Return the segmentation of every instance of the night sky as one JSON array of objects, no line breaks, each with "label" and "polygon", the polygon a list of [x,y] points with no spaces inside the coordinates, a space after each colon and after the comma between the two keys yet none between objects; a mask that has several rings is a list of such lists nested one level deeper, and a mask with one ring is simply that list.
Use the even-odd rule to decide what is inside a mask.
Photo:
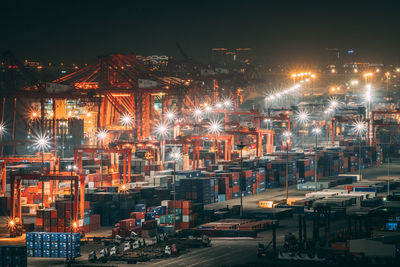
[{"label": "night sky", "polygon": [[400,63],[400,1],[224,1],[137,1],[133,0],[119,1],[10,1],[1,4],[0,52],[10,48],[20,59],[28,58],[32,60],[72,63],[82,63],[89,62],[97,56],[113,52],[127,53],[131,52],[144,55],[163,54],[181,57],[176,47],[176,42],[180,43],[184,50],[193,58],[205,61],[210,57],[210,47],[252,47],[259,61],[274,64],[281,63],[318,62],[324,49],[329,46],[344,49],[354,49],[361,59],[385,63]]}]

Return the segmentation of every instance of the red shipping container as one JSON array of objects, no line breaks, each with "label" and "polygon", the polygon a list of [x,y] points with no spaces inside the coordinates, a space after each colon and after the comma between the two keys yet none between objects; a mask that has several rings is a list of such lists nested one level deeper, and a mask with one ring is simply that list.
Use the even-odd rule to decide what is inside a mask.
[{"label": "red shipping container", "polygon": [[192,207],[192,201],[183,201],[182,208],[185,209],[191,209]]},{"label": "red shipping container", "polygon": [[235,193],[239,192],[240,186],[238,185],[236,185],[232,187],[233,193]]},{"label": "red shipping container", "polygon": [[120,228],[126,230],[132,229],[131,228],[136,226],[136,220],[134,219],[124,219],[126,220],[121,220],[120,223]]},{"label": "red shipping container", "polygon": [[346,185],[345,184],[344,189],[348,191],[353,191],[354,186],[355,187],[359,187],[366,188],[370,186],[367,185]]},{"label": "red shipping container", "polygon": [[57,218],[57,210],[51,210],[50,213],[50,218]]},{"label": "red shipping container", "polygon": [[136,213],[135,217],[137,220],[141,219],[145,219],[145,214],[147,213],[143,212],[134,212]]},{"label": "red shipping container", "polygon": [[180,229],[190,229],[190,222],[180,222]]},{"label": "red shipping container", "polygon": [[183,210],[182,208],[182,215],[189,215],[193,212],[191,211],[193,210],[189,209],[184,208]]},{"label": "red shipping container", "polygon": [[[182,202],[184,201],[180,200],[176,200],[176,208],[181,209],[182,209]],[[168,203],[168,208],[174,208],[174,201],[170,200]],[[197,199],[196,197],[195,199]]]}]

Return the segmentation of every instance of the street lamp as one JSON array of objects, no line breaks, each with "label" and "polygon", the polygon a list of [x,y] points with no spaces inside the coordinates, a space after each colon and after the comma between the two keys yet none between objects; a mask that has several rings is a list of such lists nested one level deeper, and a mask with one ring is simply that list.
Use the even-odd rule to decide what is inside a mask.
[{"label": "street lamp", "polygon": [[[41,151],[42,161],[42,173],[44,173],[44,151],[50,148],[50,138],[45,134],[39,134],[33,138],[34,141],[34,145],[37,150]],[[42,206],[43,210],[45,208],[44,197],[44,180],[42,180]]]},{"label": "street lamp", "polygon": [[227,108],[231,107],[232,103],[230,99],[225,99],[223,103],[223,105]]},{"label": "street lamp", "polygon": [[132,117],[130,115],[126,114],[122,116],[121,119],[121,123],[122,125],[127,126],[131,125],[132,121]]},{"label": "street lamp", "polygon": [[205,110],[206,113],[208,113],[212,112],[212,107],[210,106],[206,106],[204,110]]},{"label": "street lamp", "polygon": [[385,74],[386,80],[386,85],[387,97],[389,97],[389,84],[390,76],[390,72],[386,72]]},{"label": "street lamp", "polygon": [[174,161],[174,166],[173,185],[173,190],[174,208],[174,216],[173,220],[174,230],[174,234],[176,231],[176,167],[177,161],[179,161],[182,157],[181,153],[178,148],[174,148],[171,153],[171,156]]},{"label": "street lamp", "polygon": [[361,174],[362,176],[361,169],[361,156],[362,136],[366,130],[365,122],[364,121],[360,119],[361,120],[356,120],[353,126],[353,131],[357,134],[359,135],[359,156],[359,170],[360,180],[362,179]]},{"label": "street lamp", "polygon": [[297,122],[303,127],[302,140],[302,147],[304,152],[304,141],[305,135],[304,130],[305,132],[304,126],[309,122],[310,118],[308,110],[304,109],[297,111],[296,118]]},{"label": "street lamp", "polygon": [[[219,135],[222,129],[222,126],[219,120],[213,119],[215,120],[211,120],[208,126],[208,132],[211,134],[215,135]],[[215,140],[215,146],[214,151],[215,161],[215,165],[217,162],[217,143],[218,141],[216,137]]]},{"label": "street lamp", "polygon": [[211,120],[209,124],[208,125],[208,132],[212,134],[219,134],[221,132],[222,128],[221,122],[218,120]]},{"label": "street lamp", "polygon": [[200,108],[196,108],[193,113],[193,115],[196,120],[200,120],[202,118],[203,112]]},{"label": "street lamp", "polygon": [[[70,172],[71,179],[70,180],[70,208],[71,212],[70,219],[70,252],[69,263],[71,263],[74,261],[73,254],[73,248],[72,244],[73,236],[73,229],[76,228],[76,223],[74,222],[73,205],[73,197],[75,197],[73,194],[73,171],[75,171],[77,170],[77,166],[72,164],[67,166],[67,170],[71,171]],[[68,257],[67,255],[67,259],[68,261]]]},{"label": "street lamp", "polygon": [[[127,131],[128,130],[128,126],[131,126],[133,121],[131,116],[129,114],[125,114],[121,117],[120,121],[123,126],[125,126],[125,130]],[[127,134],[128,140],[129,138],[129,134]]]},{"label": "street lamp", "polygon": [[167,124],[161,121],[161,122],[158,123],[155,128],[155,133],[160,139],[160,146],[161,162],[162,166],[164,165],[165,151],[165,139],[168,135],[169,128]]},{"label": "street lamp", "polygon": [[367,118],[371,117],[370,116],[371,106],[372,95],[371,97],[371,85],[369,84],[366,85],[365,99],[367,106],[366,105],[367,111]]},{"label": "street lamp", "polygon": [[1,150],[0,155],[3,156],[3,136],[7,131],[6,132],[6,127],[4,122],[0,122],[0,138]]},{"label": "street lamp", "polygon": [[329,108],[333,109],[334,111],[337,107],[338,109],[339,104],[338,100],[335,98],[331,98],[329,101]]},{"label": "street lamp", "polygon": [[106,129],[102,129],[97,132],[97,137],[96,135],[97,139],[101,142],[101,147],[103,147],[104,143],[105,139],[106,140],[108,133]]},{"label": "street lamp", "polygon": [[236,146],[240,149],[241,152],[240,155],[240,216],[242,219],[243,215],[243,173],[242,175],[243,167],[243,149],[246,145],[242,144],[244,143],[242,142]]},{"label": "street lamp", "polygon": [[321,128],[317,127],[315,127],[312,131],[315,137],[315,163],[314,161],[315,167],[315,172],[314,177],[315,187],[314,191],[317,191],[317,178],[318,172],[317,174],[318,168],[318,157],[317,153],[318,149],[318,137],[322,132]]},{"label": "street lamp", "polygon": [[176,115],[174,111],[172,110],[170,110],[166,112],[165,115],[166,119],[169,121],[173,121],[176,117]]},{"label": "street lamp", "polygon": [[283,133],[283,138],[285,139],[286,147],[286,202],[288,199],[288,185],[289,177],[288,179],[289,173],[288,159],[289,153],[288,153],[289,151],[290,138],[292,135],[292,133],[288,131],[287,131]]}]

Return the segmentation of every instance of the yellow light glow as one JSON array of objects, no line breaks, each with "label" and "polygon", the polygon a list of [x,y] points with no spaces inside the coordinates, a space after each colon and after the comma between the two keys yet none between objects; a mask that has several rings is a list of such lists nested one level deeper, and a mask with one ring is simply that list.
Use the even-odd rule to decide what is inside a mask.
[{"label": "yellow light glow", "polygon": [[369,72],[370,73],[366,73],[362,76],[366,77],[369,77],[373,75],[373,73]]},{"label": "yellow light glow", "polygon": [[126,184],[122,184],[121,187],[121,191],[126,191],[127,189],[127,185]]},{"label": "yellow light glow", "polygon": [[331,73],[335,73],[337,71],[335,69],[331,69]]}]

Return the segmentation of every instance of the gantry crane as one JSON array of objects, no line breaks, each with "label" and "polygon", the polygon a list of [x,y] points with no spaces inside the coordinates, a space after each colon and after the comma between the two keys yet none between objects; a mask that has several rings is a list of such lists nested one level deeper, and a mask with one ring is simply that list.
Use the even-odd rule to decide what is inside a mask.
[{"label": "gantry crane", "polygon": [[[84,215],[85,183],[85,175],[79,175],[68,172],[52,172],[44,174],[18,174],[10,173],[10,187],[11,209],[10,207],[12,224],[22,224],[21,203],[21,180],[38,180],[42,182],[49,181],[51,182],[56,181],[74,181],[74,186],[75,196],[73,204],[73,208],[74,220],[76,223],[78,220],[78,204],[80,207],[80,217],[82,220]],[[80,199],[78,202],[78,182],[80,187]],[[51,198],[53,198],[53,193],[54,192],[50,191]],[[44,190],[44,186],[42,186],[42,190]]]},{"label": "gantry crane", "polygon": [[26,157],[0,157],[1,177],[2,192],[4,196],[5,195],[6,183],[6,168],[8,164],[13,163],[37,163],[41,162],[50,164],[50,170],[59,170],[59,159],[54,157],[53,155],[46,153],[41,157],[36,157],[32,156]]},{"label": "gantry crane", "polygon": [[375,110],[377,111],[372,111],[371,117],[372,123],[372,144],[375,144],[376,142],[376,127],[379,126],[386,126],[384,127],[391,126],[395,126],[399,127],[400,125],[399,123],[386,123],[375,120],[375,116],[378,114],[387,115],[400,115],[400,110]]}]

